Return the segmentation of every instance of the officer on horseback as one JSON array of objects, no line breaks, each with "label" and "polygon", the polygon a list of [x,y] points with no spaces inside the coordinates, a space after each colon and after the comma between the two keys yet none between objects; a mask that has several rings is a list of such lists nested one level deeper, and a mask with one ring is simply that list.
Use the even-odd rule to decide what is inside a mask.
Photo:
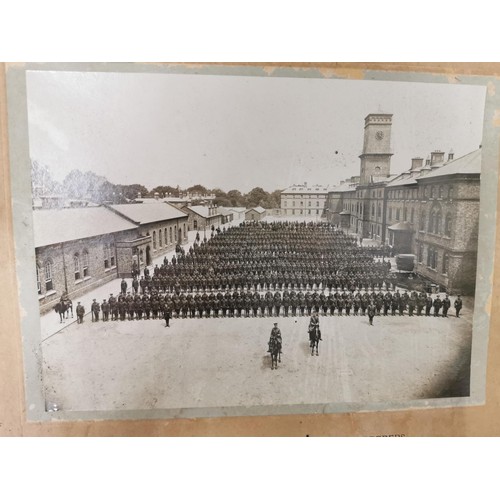
[{"label": "officer on horseback", "polygon": [[315,340],[316,330],[317,328],[318,336],[319,340],[322,340],[321,336],[321,332],[319,326],[319,318],[317,312],[314,312],[310,320],[310,321],[308,329],[311,343]]},{"label": "officer on horseback", "polygon": [[271,352],[271,347],[274,342],[277,342],[279,346],[279,352],[282,353],[281,349],[282,345],[282,339],[281,332],[277,325],[279,324],[274,322],[274,326],[271,332],[270,339],[268,344],[269,348],[268,352]]}]

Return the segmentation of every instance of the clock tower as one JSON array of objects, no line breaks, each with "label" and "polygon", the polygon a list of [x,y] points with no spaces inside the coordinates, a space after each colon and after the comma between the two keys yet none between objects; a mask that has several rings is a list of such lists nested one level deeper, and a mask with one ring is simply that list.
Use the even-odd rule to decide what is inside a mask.
[{"label": "clock tower", "polygon": [[372,178],[388,177],[390,173],[391,148],[390,144],[391,138],[392,114],[378,114],[368,114],[365,119],[363,153],[358,157],[361,159],[360,172],[360,184],[365,185],[370,183]]}]

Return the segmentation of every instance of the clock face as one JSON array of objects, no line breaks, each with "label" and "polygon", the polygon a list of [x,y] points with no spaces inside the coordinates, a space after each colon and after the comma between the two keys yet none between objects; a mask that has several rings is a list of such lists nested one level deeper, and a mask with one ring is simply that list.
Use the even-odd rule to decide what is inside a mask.
[{"label": "clock face", "polygon": [[375,135],[375,136],[377,140],[382,140],[384,136],[384,133],[381,131],[377,131]]}]

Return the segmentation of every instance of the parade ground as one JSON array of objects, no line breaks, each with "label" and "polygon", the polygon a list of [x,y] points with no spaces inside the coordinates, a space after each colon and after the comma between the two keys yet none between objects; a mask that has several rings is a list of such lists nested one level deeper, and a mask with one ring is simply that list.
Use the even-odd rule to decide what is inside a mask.
[{"label": "parade ground", "polygon": [[[453,308],[450,317],[376,317],[371,327],[366,316],[320,316],[322,339],[318,356],[311,356],[307,331],[309,317],[265,318],[173,319],[168,329],[163,320],[101,321],[93,324],[88,314],[83,324],[71,323],[43,342],[43,379],[47,404],[56,404],[63,411],[129,410],[340,403],[399,402],[427,398],[468,396],[469,387],[472,304],[466,300],[460,318],[455,318]],[[283,338],[283,354],[278,370],[271,370],[271,360],[266,348],[274,321],[279,323]]]}]

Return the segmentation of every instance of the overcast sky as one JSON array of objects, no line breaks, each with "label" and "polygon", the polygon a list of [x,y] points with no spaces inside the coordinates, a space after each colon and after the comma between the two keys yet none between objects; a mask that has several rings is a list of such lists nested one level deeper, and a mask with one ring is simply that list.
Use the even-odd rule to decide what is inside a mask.
[{"label": "overcast sky", "polygon": [[453,148],[456,158],[478,148],[481,143],[485,94],[485,87],[450,84],[428,84],[299,78],[70,72],[29,71],[27,79],[30,151],[31,158],[49,166],[55,178],[60,181],[71,169],[90,170],[115,183],[125,184],[140,183],[150,189],[158,185],[179,185],[185,188],[198,183],[210,188],[237,189],[246,192],[258,185],[269,191],[304,182],[334,185],[344,178],[359,174],[359,157],[363,143],[364,119],[367,114],[381,111],[393,114],[391,173],[408,170],[413,156],[425,157],[433,150],[440,149],[446,152]]}]

